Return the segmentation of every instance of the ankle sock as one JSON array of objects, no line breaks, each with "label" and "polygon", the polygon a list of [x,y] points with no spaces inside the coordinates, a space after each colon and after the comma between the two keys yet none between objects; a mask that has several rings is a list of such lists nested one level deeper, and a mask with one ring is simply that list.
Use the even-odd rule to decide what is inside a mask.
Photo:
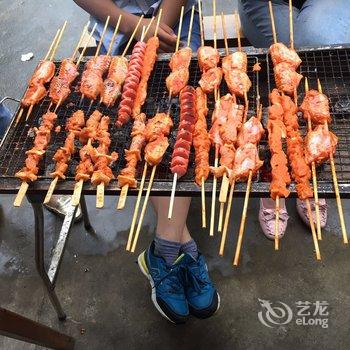
[{"label": "ankle sock", "polygon": [[168,265],[172,265],[178,257],[181,246],[181,242],[169,241],[161,238],[157,236],[156,236],[154,240],[155,245],[154,247],[154,251],[155,255],[162,257],[166,262]]},{"label": "ankle sock", "polygon": [[191,240],[183,244],[182,244],[180,249],[182,253],[185,253],[190,255],[195,259],[199,258],[198,257],[198,248],[196,243],[192,238]]}]

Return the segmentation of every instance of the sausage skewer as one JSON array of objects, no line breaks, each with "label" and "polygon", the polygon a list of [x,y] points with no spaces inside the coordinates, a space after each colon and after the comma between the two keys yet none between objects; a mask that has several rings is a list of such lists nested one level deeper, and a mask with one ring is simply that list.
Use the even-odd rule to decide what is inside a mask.
[{"label": "sausage skewer", "polygon": [[[185,87],[182,89],[187,91],[183,93],[183,96],[180,91],[180,106],[187,109],[188,108],[189,113],[191,113],[193,120],[195,116],[195,92],[189,87]],[[177,158],[175,154],[176,150],[176,144],[175,144],[172,158],[171,169],[174,175],[170,200],[168,214],[168,219],[172,219],[173,206],[175,198],[175,194],[177,181],[178,177],[184,175],[183,173],[179,173],[178,169],[181,167],[175,166],[174,163],[175,162],[174,158]],[[191,39],[192,28],[194,15],[194,6],[192,6],[191,16],[190,20],[188,36],[187,45],[188,49],[190,47]],[[185,111],[181,109],[180,114],[180,121],[178,133],[178,138],[181,131],[182,117]],[[191,133],[190,131],[191,136],[189,142],[191,148],[192,140],[193,128]],[[194,126],[194,122],[192,119],[190,127],[195,127]],[[185,106],[186,99],[188,99],[189,106]],[[183,168],[186,174],[188,162],[185,168]],[[187,161],[189,154],[190,150],[188,150]],[[180,34],[178,37],[178,43],[179,41]],[[188,131],[185,127],[184,130]],[[177,47],[178,50],[178,44]],[[179,141],[179,139],[176,140]]]},{"label": "sausage skewer", "polygon": [[[131,249],[131,253],[135,251],[143,220],[147,207],[148,201],[154,178],[157,165],[161,161],[167,147],[163,146],[159,147],[160,150],[157,162],[152,161],[151,159],[147,160],[147,146],[152,147],[152,141],[146,145],[145,150],[145,161],[153,166],[145,197],[141,211],[139,219],[138,224],[133,241]],[[180,16],[178,30],[177,40],[174,55],[178,52],[180,41],[182,26],[184,12],[184,8],[182,5]],[[172,92],[170,87],[169,90],[169,108],[166,115],[163,119],[163,123],[167,119],[171,122],[170,115],[171,102]],[[164,136],[169,134],[172,124],[166,128],[166,132],[162,131],[161,134]],[[163,137],[165,146],[167,144],[167,140]],[[129,236],[134,234],[131,230]],[[140,185],[139,194],[141,190],[142,191]],[[151,124],[151,120],[147,122]],[[136,206],[135,209],[136,212]]]},{"label": "sausage skewer", "polygon": [[[134,105],[133,110],[134,124],[141,122],[137,120],[140,114],[141,108],[145,101],[147,96],[147,83],[154,66],[157,56],[157,50],[159,46],[159,40],[157,37],[160,21],[162,14],[162,9],[160,9],[154,34],[153,38],[149,39],[146,45],[144,60],[143,65],[141,72],[141,77],[139,85],[136,92],[136,96]],[[117,209],[123,209],[125,205],[127,195],[130,184],[126,183],[122,188],[117,206]],[[144,35],[146,35],[151,23],[150,23]],[[145,179],[141,179],[141,183],[143,184]],[[140,144],[140,153],[143,146]]]}]

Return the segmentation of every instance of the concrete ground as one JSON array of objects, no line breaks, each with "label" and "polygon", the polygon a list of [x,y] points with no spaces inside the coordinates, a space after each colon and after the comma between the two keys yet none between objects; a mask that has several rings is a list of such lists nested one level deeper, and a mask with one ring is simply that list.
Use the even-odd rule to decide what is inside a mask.
[{"label": "concrete ground", "polygon": [[[349,248],[341,244],[338,219],[334,200],[329,201],[329,218],[321,246],[323,262],[315,262],[312,240],[308,231],[297,216],[294,200],[288,201],[290,219],[287,233],[281,244],[281,251],[274,252],[272,243],[264,238],[258,224],[258,201],[254,199],[250,201],[240,268],[233,269],[231,264],[242,210],[242,200],[235,197],[224,258],[218,257],[219,234],[209,238],[208,232],[201,229],[199,199],[193,199],[188,218],[188,226],[206,257],[211,275],[220,293],[222,307],[214,317],[203,321],[192,319],[184,326],[175,326],[162,319],[151,303],[149,285],[135,264],[136,256],[125,252],[124,248],[135,200],[129,197],[126,209],[118,214],[114,209],[117,198],[107,197],[105,209],[99,211],[94,208],[95,198],[90,196],[87,201],[91,219],[97,232],[96,239],[86,233],[82,224],[76,224],[73,228],[57,283],[57,293],[68,315],[68,320],[62,324],[58,321],[36,271],[34,262],[33,215],[29,203],[16,210],[12,207],[13,196],[1,195],[0,203],[0,305],[6,308],[60,330],[75,337],[78,349],[152,349],[156,347],[164,349],[289,349],[350,349],[350,279]],[[37,61],[44,53],[53,34],[66,17],[70,22],[59,56],[63,57],[71,52],[78,32],[87,19],[86,15],[70,1],[17,1],[2,0],[0,4],[0,95],[21,96],[27,80]],[[311,322],[316,318],[328,319],[328,328],[312,325],[298,325],[297,301],[309,302],[326,301],[328,315],[306,316],[306,321]],[[48,258],[63,222],[45,211],[46,253]],[[138,252],[145,248],[153,237],[155,225],[155,215],[149,206],[138,247]],[[274,307],[280,307],[279,301],[288,305],[293,313],[293,319],[284,325],[283,309],[272,309],[270,313],[261,307],[259,299],[272,301]],[[11,350],[40,348],[0,336],[0,349]],[[33,51],[36,59],[25,63],[20,62],[20,54]],[[265,326],[258,318],[260,310],[262,318],[272,327]],[[349,213],[350,203],[344,200],[345,213]],[[350,225],[349,214],[345,217]],[[315,312],[313,304],[309,311]],[[209,9],[205,1],[205,12]]]}]

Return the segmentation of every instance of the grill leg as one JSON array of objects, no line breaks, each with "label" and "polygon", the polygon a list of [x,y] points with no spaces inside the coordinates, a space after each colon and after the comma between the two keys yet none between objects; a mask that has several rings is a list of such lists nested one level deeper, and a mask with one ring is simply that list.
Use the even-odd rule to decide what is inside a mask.
[{"label": "grill leg", "polygon": [[45,269],[44,254],[44,225],[43,206],[42,204],[44,197],[38,196],[32,196],[28,195],[27,197],[33,208],[35,220],[35,251],[36,267],[39,274],[47,290],[50,300],[56,311],[60,321],[64,321],[66,319],[66,315],[62,308],[54,289],[55,289],[55,285],[51,282]]},{"label": "grill leg", "polygon": [[81,210],[82,212],[85,229],[91,234],[94,235],[96,235],[96,233],[90,222],[86,204],[85,197],[84,195],[81,195],[80,202]]}]

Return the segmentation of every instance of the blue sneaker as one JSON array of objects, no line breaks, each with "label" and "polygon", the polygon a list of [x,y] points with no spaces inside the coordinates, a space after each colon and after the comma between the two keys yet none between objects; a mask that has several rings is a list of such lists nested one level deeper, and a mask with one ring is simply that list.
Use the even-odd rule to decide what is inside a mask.
[{"label": "blue sneaker", "polygon": [[220,307],[220,299],[219,295],[210,279],[207,266],[203,256],[200,252],[196,261],[191,255],[187,254],[183,260],[183,263],[186,267],[186,274],[185,291],[190,313],[195,317],[204,319],[213,315]]},{"label": "blue sneaker", "polygon": [[182,261],[185,256],[181,255],[173,265],[169,266],[162,257],[156,256],[154,253],[154,242],[148,249],[139,255],[138,260],[138,264],[143,274],[149,279],[152,289],[151,298],[157,310],[161,313],[163,317],[176,324],[183,323],[187,320],[189,313],[188,305],[183,287],[182,280],[184,273],[184,267]]}]

